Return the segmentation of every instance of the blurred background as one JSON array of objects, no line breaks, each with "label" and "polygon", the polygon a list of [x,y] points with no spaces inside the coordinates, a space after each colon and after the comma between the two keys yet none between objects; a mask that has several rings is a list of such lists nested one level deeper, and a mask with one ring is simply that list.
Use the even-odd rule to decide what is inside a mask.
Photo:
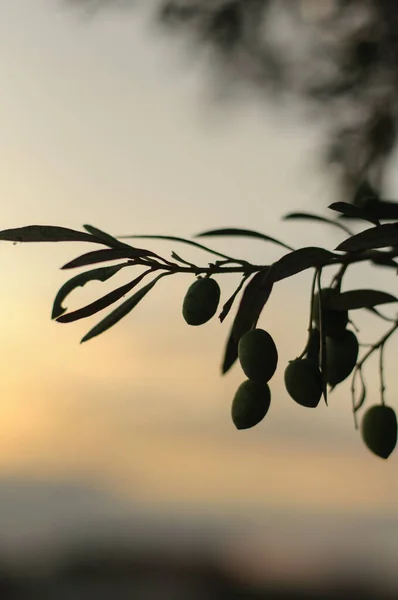
[{"label": "blurred background", "polygon": [[[232,397],[243,376],[237,365],[224,379],[220,374],[221,359],[232,316],[221,326],[217,318],[200,328],[189,328],[181,317],[182,299],[193,277],[180,275],[162,280],[140,306],[110,331],[80,347],[79,341],[99,317],[68,325],[50,321],[53,297],[68,277],[59,267],[88,249],[84,244],[2,244],[0,250],[2,276],[1,313],[0,444],[0,598],[86,599],[119,598],[158,599],[339,597],[347,592],[370,598],[397,594],[398,512],[397,454],[384,462],[367,451],[354,427],[348,381],[331,395],[329,406],[307,411],[290,400],[283,386],[283,364],[300,354],[306,339],[311,274],[304,273],[277,285],[259,323],[277,340],[281,365],[271,383],[272,405],[266,420],[253,430],[236,431],[229,416]],[[293,210],[309,210],[327,215],[327,204],[340,199],[334,177],[317,160],[326,135],[321,120],[311,119],[300,103],[267,101],[246,89],[223,103],[208,81],[209,57],[191,57],[182,39],[171,40],[137,11],[102,11],[93,18],[53,0],[0,1],[0,180],[2,229],[32,224],[58,225],[79,229],[87,222],[113,234],[165,234],[188,237],[206,229],[226,226],[255,228],[294,245],[322,245],[332,250],[345,236],[331,228],[281,222],[282,215]],[[265,265],[281,256],[281,250],[262,241],[216,240],[212,247]],[[356,265],[349,280],[351,285],[374,286],[395,293],[392,272]],[[79,308],[126,278],[118,274],[110,287],[97,281],[75,291],[67,302],[68,308]],[[146,246],[167,256],[172,251],[205,265],[212,257],[191,248],[155,241]],[[386,353],[387,399],[394,407],[398,393],[393,339]],[[364,341],[373,341],[384,328],[374,317],[357,317]],[[371,363],[366,374],[371,393],[378,402],[377,364]],[[240,279],[218,277],[224,302]],[[385,182],[392,195],[397,188],[397,172],[390,168]]]}]

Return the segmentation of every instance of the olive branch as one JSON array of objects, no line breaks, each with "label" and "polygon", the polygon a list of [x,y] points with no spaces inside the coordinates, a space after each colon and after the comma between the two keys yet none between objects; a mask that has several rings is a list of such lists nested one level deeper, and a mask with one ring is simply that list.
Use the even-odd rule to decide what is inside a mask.
[{"label": "olive branch", "polygon": [[[84,232],[61,227],[34,225],[0,231],[0,240],[17,242],[89,242],[102,247],[77,257],[60,268],[66,270],[96,266],[70,278],[59,290],[52,305],[52,319],[60,323],[69,323],[92,316],[118,302],[123,301],[85,334],[80,342],[85,342],[105,332],[130,313],[163,278],[181,273],[192,274],[195,278],[184,299],[182,310],[186,322],[191,325],[201,325],[213,318],[219,307],[221,290],[213,275],[241,274],[241,281],[231,296],[226,299],[218,316],[222,324],[241,296],[230,330],[222,362],[222,373],[226,374],[238,359],[247,379],[239,386],[232,403],[231,418],[238,429],[246,429],[259,423],[267,413],[272,400],[268,384],[277,369],[278,358],[277,347],[268,332],[257,328],[258,321],[276,283],[313,268],[314,275],[311,287],[308,335],[305,347],[285,368],[285,384],[290,397],[303,406],[316,408],[322,396],[327,404],[328,393],[351,376],[351,393],[355,427],[358,428],[357,413],[362,409],[368,395],[363,368],[374,352],[379,351],[380,405],[371,405],[363,416],[361,432],[364,442],[372,452],[386,459],[395,447],[397,439],[397,422],[394,410],[385,403],[384,345],[398,328],[398,320],[382,314],[376,307],[398,301],[396,297],[381,290],[369,289],[342,290],[342,283],[351,265],[362,262],[398,270],[398,223],[382,224],[365,210],[339,201],[329,206],[339,217],[328,218],[310,213],[297,212],[285,215],[284,220],[304,220],[333,226],[343,231],[349,236],[332,251],[319,247],[305,247],[296,249],[275,238],[254,230],[234,228],[215,229],[198,234],[195,238],[226,237],[247,237],[277,245],[286,252],[272,264],[259,265],[227,255],[191,239],[164,235],[133,235],[113,236],[91,225],[83,225]],[[67,297],[77,288],[95,280],[104,282],[129,266],[141,272],[126,283],[81,308],[70,311],[64,305]],[[359,342],[350,316],[353,310],[368,310],[381,319],[389,322],[390,328],[358,358],[359,350],[366,345]],[[216,258],[204,265],[190,262],[173,251],[168,259],[150,250],[133,246],[125,240],[160,240],[189,245]],[[373,225],[354,235],[343,221],[348,219],[369,222]],[[332,266],[337,269],[328,288],[322,285],[321,275]],[[357,381],[362,387],[358,396]]]}]

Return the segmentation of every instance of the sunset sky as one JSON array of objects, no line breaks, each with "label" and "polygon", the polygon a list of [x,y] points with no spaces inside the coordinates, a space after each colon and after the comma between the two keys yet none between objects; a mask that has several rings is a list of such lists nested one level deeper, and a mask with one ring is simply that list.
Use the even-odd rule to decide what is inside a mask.
[{"label": "sunset sky", "polygon": [[[355,560],[360,554],[388,572],[398,549],[398,452],[385,462],[373,456],[363,445],[353,423],[349,383],[345,384],[314,412],[295,405],[283,388],[283,365],[300,353],[305,342],[311,273],[279,283],[259,322],[276,338],[281,364],[271,384],[272,406],[264,422],[253,430],[236,432],[230,418],[230,400],[243,377],[238,365],[222,379],[219,366],[231,319],[220,325],[217,319],[200,328],[188,327],[181,317],[182,298],[193,277],[183,275],[166,279],[123,321],[102,336],[80,346],[79,340],[101,317],[66,325],[50,322],[52,298],[68,276],[58,268],[88,248],[82,244],[18,245],[2,242],[0,249],[2,292],[0,298],[2,376],[0,382],[0,530],[20,541],[30,528],[52,529],[63,519],[83,519],[98,510],[89,503],[100,495],[98,514],[130,516],[153,513],[165,519],[178,514],[206,520],[228,519],[229,535],[238,539],[245,524],[248,539],[260,544],[279,541],[286,556],[298,546]],[[321,131],[299,108],[277,107],[246,93],[244,102],[216,102],[205,58],[193,60],[183,41],[170,40],[133,13],[104,11],[93,20],[55,0],[15,0],[0,3],[0,155],[1,229],[42,223],[77,228],[88,222],[115,235],[152,233],[188,236],[213,227],[232,226],[255,228],[295,245],[324,245],[332,249],[345,237],[329,228],[280,222],[283,213],[300,209],[326,214],[326,206],[338,197],[329,175],[320,167]],[[282,255],[278,248],[261,241],[214,241],[215,248],[266,264]],[[375,285],[394,293],[394,274],[357,267],[346,287]],[[128,277],[124,271],[109,284],[93,283],[68,298],[70,308],[83,305]],[[184,257],[206,264],[211,257],[177,244],[139,242],[167,255],[174,250]],[[395,341],[387,350],[388,402],[396,406],[398,387],[395,371]],[[373,341],[381,330],[376,319],[358,316],[357,323],[366,325],[363,341]],[[376,362],[369,364],[369,403],[379,402]],[[219,278],[224,301],[239,280]],[[69,486],[83,490],[64,504],[58,499]]]}]

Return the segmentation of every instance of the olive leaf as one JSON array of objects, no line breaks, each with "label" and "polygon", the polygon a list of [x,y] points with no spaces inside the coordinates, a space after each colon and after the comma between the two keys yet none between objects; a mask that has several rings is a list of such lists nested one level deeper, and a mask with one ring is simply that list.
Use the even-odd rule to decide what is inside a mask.
[{"label": "olive leaf", "polygon": [[19,228],[8,229],[0,231],[0,240],[18,242],[51,242],[80,241],[104,244],[104,242],[95,236],[88,233],[74,230],[67,228],[55,226],[37,225],[32,225]]},{"label": "olive leaf", "polygon": [[181,257],[176,253],[173,250],[171,253],[171,257],[175,260],[192,268],[197,268],[197,266],[192,263],[189,262]]},{"label": "olive leaf", "polygon": [[117,273],[121,269],[129,263],[125,263],[120,265],[106,267],[102,267],[85,272],[78,275],[67,281],[59,290],[54,300],[51,318],[54,319],[61,316],[67,309],[62,306],[62,303],[69,294],[75,289],[80,286],[83,286],[87,283],[95,280],[104,282]]},{"label": "olive leaf", "polygon": [[394,302],[398,300],[395,296],[385,292],[371,289],[360,289],[358,290],[351,290],[334,295],[328,298],[328,308],[335,310],[352,310],[364,308],[372,308],[378,305]]},{"label": "olive leaf", "polygon": [[152,268],[141,274],[133,280],[110,292],[93,302],[81,308],[66,314],[61,315],[57,318],[57,322],[66,323],[72,322],[80,319],[89,317],[106,308],[124,296],[141,282],[145,276],[152,272]]},{"label": "olive leaf", "polygon": [[333,253],[319,247],[304,247],[285,255],[271,265],[269,272],[269,277],[274,282],[287,278],[307,269],[313,267],[319,267],[324,265],[330,263],[332,259],[336,257]]},{"label": "olive leaf", "polygon": [[341,202],[331,203],[328,208],[336,211],[347,217],[354,218],[367,221],[377,226],[381,225],[380,224],[379,220],[376,218],[368,211],[364,208],[359,207],[349,203]]},{"label": "olive leaf", "polygon": [[220,322],[222,323],[225,319],[226,317],[229,313],[236,298],[249,276],[247,275],[243,277],[238,286],[231,296],[225,303],[219,316]]},{"label": "olive leaf", "polygon": [[146,295],[156,284],[160,278],[167,276],[169,273],[162,273],[149,283],[139,290],[108,315],[93,328],[82,338],[81,343],[89,340],[97,336],[106,331],[117,323],[129,313]]},{"label": "olive leaf", "polygon": [[319,364],[322,377],[322,392],[326,406],[328,403],[327,380],[327,351],[326,336],[324,324],[324,308],[321,300],[322,296],[322,287],[321,282],[322,268],[317,271],[316,277],[318,292],[317,299],[318,303],[319,325],[320,347]]},{"label": "olive leaf", "polygon": [[336,247],[336,251],[353,252],[398,245],[398,226],[395,224],[385,224],[375,227],[367,229],[345,240]]},{"label": "olive leaf", "polygon": [[212,254],[232,261],[237,263],[241,263],[245,261],[243,261],[234,259],[224,254],[207,247],[201,244],[188,239],[174,236],[158,235],[126,235],[122,236],[118,236],[119,239],[135,238],[146,239],[153,239],[169,241],[173,241],[187,244],[208,252]]},{"label": "olive leaf", "polygon": [[309,220],[332,225],[342,230],[349,235],[352,235],[352,231],[347,227],[338,221],[310,213],[302,212],[295,212],[293,213],[289,213],[284,216],[282,220]]},{"label": "olive leaf", "polygon": [[268,267],[256,273],[246,286],[243,293],[229,336],[226,347],[222,367],[222,374],[225,374],[232,366],[235,362],[238,356],[238,344],[241,336],[253,327],[255,327],[260,316],[261,312],[269,298],[273,287],[273,282],[268,279]]},{"label": "olive leaf", "polygon": [[255,238],[274,243],[285,248],[285,249],[292,250],[294,249],[292,247],[272,237],[253,230],[238,228],[225,228],[221,229],[218,229],[206,231],[196,235],[195,237],[206,237],[225,236],[246,237]]},{"label": "olive leaf", "polygon": [[126,248],[130,249],[132,247],[125,243],[118,240],[114,237],[107,233],[91,225],[86,224],[82,226],[91,234],[102,240],[103,243],[113,248]]},{"label": "olive leaf", "polygon": [[64,269],[70,269],[113,260],[119,260],[129,258],[140,258],[148,256],[147,251],[133,248],[128,250],[122,249],[106,249],[98,250],[86,253],[72,260],[60,268]]},{"label": "olive leaf", "polygon": [[371,264],[379,266],[383,266],[391,268],[398,269],[398,263],[390,256],[385,251],[372,250],[372,256],[370,260]]}]

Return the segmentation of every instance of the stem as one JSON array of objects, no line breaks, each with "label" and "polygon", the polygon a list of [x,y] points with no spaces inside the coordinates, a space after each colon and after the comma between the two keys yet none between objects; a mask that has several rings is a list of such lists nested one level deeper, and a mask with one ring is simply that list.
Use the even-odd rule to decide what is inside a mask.
[{"label": "stem", "polygon": [[377,316],[386,321],[391,322],[396,322],[396,319],[392,318],[382,314],[379,310],[374,307],[370,308],[368,310],[373,313]]},{"label": "stem", "polygon": [[387,341],[398,328],[398,321],[395,321],[393,326],[389,329],[379,341],[372,345],[359,362],[357,363],[356,370],[361,369],[364,364],[368,358],[372,355],[372,353],[385,344]]},{"label": "stem", "polygon": [[351,388],[352,403],[353,411],[354,425],[356,430],[358,429],[358,425],[357,416],[356,414],[357,410],[355,402],[355,392],[356,394],[355,382],[356,376],[358,371],[356,369],[352,377]]},{"label": "stem", "polygon": [[341,285],[343,277],[348,267],[348,264],[342,264],[339,270],[335,276],[332,281],[331,288],[336,288],[339,292],[341,289]]},{"label": "stem", "polygon": [[383,361],[384,347],[384,343],[380,345],[379,352],[379,368],[380,384],[381,404],[385,406],[385,391],[386,389],[384,375],[384,365]]},{"label": "stem", "polygon": [[150,267],[167,271],[171,274],[178,273],[207,274],[205,275],[240,273],[244,275],[256,273],[269,267],[269,265],[255,265],[248,263],[244,266],[228,267],[214,263],[210,264],[206,267],[193,265],[189,265],[185,266],[170,262],[167,264],[162,264],[156,261],[142,258],[143,259],[136,259],[131,264]]}]

